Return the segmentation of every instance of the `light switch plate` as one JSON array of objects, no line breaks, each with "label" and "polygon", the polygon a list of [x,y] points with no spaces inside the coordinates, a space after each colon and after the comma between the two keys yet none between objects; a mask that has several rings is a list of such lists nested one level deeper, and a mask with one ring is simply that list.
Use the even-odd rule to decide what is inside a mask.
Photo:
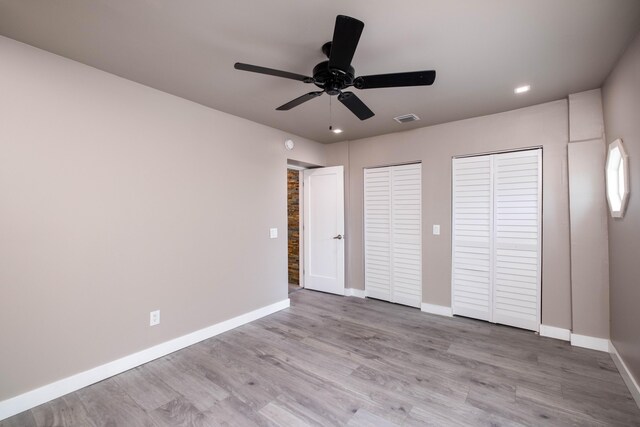
[{"label": "light switch plate", "polygon": [[440,235],[440,225],[433,225],[433,235]]},{"label": "light switch plate", "polygon": [[156,310],[151,312],[150,313],[150,326],[154,326],[159,324],[160,322],[160,310]]},{"label": "light switch plate", "polygon": [[273,239],[277,238],[278,236],[278,229],[276,228],[270,228],[270,238]]}]

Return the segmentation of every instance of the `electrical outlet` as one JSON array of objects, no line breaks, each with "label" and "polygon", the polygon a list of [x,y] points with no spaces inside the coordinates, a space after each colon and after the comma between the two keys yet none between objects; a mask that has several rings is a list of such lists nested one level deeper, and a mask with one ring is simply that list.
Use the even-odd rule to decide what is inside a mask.
[{"label": "electrical outlet", "polygon": [[150,312],[150,326],[158,325],[160,322],[160,310],[157,310]]}]

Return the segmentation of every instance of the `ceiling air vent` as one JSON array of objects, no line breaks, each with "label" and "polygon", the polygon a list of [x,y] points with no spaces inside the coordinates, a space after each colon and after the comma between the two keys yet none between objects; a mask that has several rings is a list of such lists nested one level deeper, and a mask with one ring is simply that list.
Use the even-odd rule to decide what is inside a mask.
[{"label": "ceiling air vent", "polygon": [[416,115],[412,113],[413,114],[408,114],[399,116],[394,118],[394,120],[401,124],[416,121],[421,119]]}]

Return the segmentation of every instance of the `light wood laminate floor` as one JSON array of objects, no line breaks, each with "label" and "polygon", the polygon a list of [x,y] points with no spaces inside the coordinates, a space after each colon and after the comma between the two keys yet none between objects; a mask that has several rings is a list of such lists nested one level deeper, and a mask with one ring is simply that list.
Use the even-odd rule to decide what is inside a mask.
[{"label": "light wood laminate floor", "polygon": [[343,425],[356,426],[433,425],[437,426],[598,425],[640,426],[640,412],[608,354],[574,347],[564,342],[538,336],[530,332],[462,318],[447,318],[426,314],[410,308],[374,300],[335,296],[304,290],[291,294],[292,307],[55,400],[1,422],[0,426],[206,426]]}]

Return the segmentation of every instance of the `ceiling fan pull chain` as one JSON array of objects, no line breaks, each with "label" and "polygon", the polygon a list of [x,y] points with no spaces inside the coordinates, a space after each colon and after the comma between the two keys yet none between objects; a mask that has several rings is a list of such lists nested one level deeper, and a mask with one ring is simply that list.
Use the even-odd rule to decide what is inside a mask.
[{"label": "ceiling fan pull chain", "polygon": [[329,130],[332,131],[332,104],[331,100],[332,98],[330,95],[329,98]]}]

